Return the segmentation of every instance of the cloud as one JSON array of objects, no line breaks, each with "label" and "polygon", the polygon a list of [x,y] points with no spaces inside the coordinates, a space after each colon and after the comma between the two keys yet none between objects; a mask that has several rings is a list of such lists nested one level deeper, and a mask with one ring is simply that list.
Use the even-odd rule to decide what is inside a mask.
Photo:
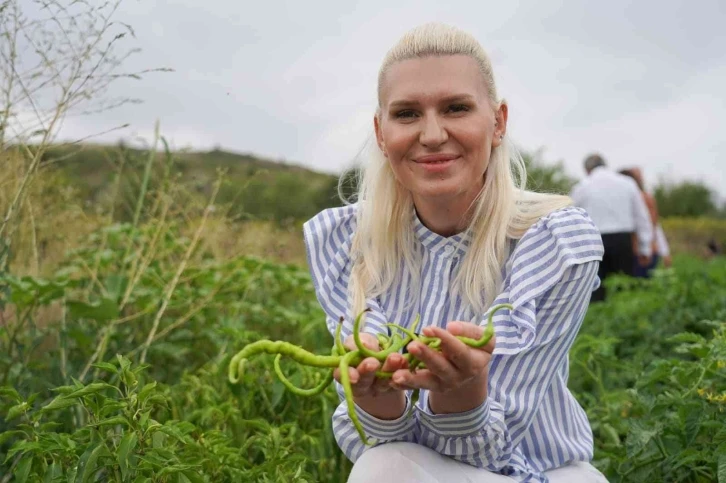
[{"label": "cloud", "polygon": [[327,172],[346,168],[370,135],[378,67],[388,48],[409,28],[432,19],[452,23],[474,34],[491,54],[500,92],[510,103],[510,134],[520,145],[534,149],[545,147],[546,159],[563,160],[570,174],[581,176],[581,160],[590,151],[599,150],[616,166],[642,164],[651,184],[661,177],[702,179],[726,194],[726,182],[713,163],[726,157],[726,148],[716,129],[726,123],[721,86],[726,84],[725,11],[721,0],[644,2],[620,0],[604,3],[586,1],[526,0],[492,4],[459,1],[349,2],[230,2],[223,0],[185,0],[172,3],[132,1],[122,3],[121,19],[133,25],[143,50],[129,68],[169,66],[176,72],[150,75],[140,82],[119,82],[110,93],[128,93],[146,100],[142,106],[130,106],[72,124],[62,133],[72,138],[129,121],[137,132],[149,132],[156,118],[179,145],[216,146],[304,164]]}]

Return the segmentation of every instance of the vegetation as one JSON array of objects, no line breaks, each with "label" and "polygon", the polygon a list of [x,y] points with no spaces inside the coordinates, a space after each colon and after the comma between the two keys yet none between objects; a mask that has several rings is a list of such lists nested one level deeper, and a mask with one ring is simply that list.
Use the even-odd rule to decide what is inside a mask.
[{"label": "vegetation", "polygon": [[675,184],[660,183],[654,190],[654,195],[661,215],[667,217],[723,217],[726,213],[726,203],[720,210],[716,199],[717,195],[709,188],[701,183],[690,181],[685,181]]},{"label": "vegetation", "polygon": [[[304,263],[299,222],[321,209],[336,204],[337,177],[221,151],[171,153],[158,129],[148,149],[54,142],[64,118],[114,107],[137,99],[102,100],[111,83],[162,69],[127,73],[119,68],[136,49],[121,49],[134,30],[111,19],[120,1],[102,2],[0,0],[0,96],[3,108],[0,112],[0,243],[0,482],[217,482],[221,481],[344,482],[351,467],[334,442],[330,425],[338,395],[314,369],[280,360],[251,362],[229,380],[234,353],[267,339],[321,354],[333,346]],[[590,416],[595,436],[595,463],[614,482],[726,482],[726,433],[723,422],[726,399],[726,262],[679,255],[670,271],[659,271],[652,281],[612,278],[609,302],[592,305],[571,354],[570,386]],[[527,157],[533,185],[541,191],[567,192],[573,181],[537,154]],[[696,233],[699,241],[679,240],[673,248],[696,251],[706,235],[724,236],[721,221],[671,220],[670,231]],[[302,398],[287,387],[317,387],[313,394]],[[343,184],[346,193],[354,186],[354,176],[348,174]],[[693,209],[684,215],[705,214],[703,206]],[[39,10],[37,19],[28,17],[29,7]]]},{"label": "vegetation", "polygon": [[[0,473],[19,481],[43,481],[58,477],[65,481],[344,481],[350,466],[331,439],[330,418],[338,396],[329,388],[307,399],[288,392],[267,363],[249,363],[237,384],[230,384],[226,376],[233,352],[258,339],[284,340],[316,352],[327,351],[332,344],[306,270],[243,256],[224,260],[198,248],[179,223],[152,217],[144,225],[112,224],[92,234],[47,278],[2,274],[2,322],[0,326],[0,415]],[[677,257],[674,271],[661,273],[649,283],[614,278],[609,302],[592,306],[572,353],[570,385],[589,414],[596,437],[596,463],[612,481],[723,481],[726,441],[722,420],[726,399],[726,264],[717,259],[710,263]],[[282,368],[293,385],[309,388],[318,382],[313,370],[283,363]]]}]

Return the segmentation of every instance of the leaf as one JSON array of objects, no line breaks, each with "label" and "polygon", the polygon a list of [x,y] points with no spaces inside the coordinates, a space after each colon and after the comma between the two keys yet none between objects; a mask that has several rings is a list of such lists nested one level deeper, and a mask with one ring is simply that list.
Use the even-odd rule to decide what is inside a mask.
[{"label": "leaf", "polygon": [[74,399],[69,399],[64,396],[58,396],[53,400],[39,411],[43,413],[55,410],[62,409],[75,405],[78,401]]},{"label": "leaf", "polygon": [[626,453],[629,458],[632,458],[643,450],[650,442],[654,437],[658,436],[660,432],[660,428],[656,426],[655,428],[647,428],[642,424],[638,422],[633,422],[627,436],[625,444],[626,448]]},{"label": "leaf", "polygon": [[685,422],[686,447],[690,447],[693,443],[699,432],[700,426],[701,412],[693,410],[689,412],[686,417]]},{"label": "leaf", "polygon": [[17,466],[14,472],[15,480],[18,483],[25,483],[27,480],[29,475],[32,468],[33,460],[33,455],[25,455],[22,459]]},{"label": "leaf", "polygon": [[129,455],[134,449],[138,441],[138,437],[136,432],[130,432],[124,436],[119,445],[118,454],[118,460],[123,479],[126,480],[130,469],[129,464],[130,462]]},{"label": "leaf", "polygon": [[138,395],[140,404],[141,403],[142,405],[146,399],[151,391],[156,387],[157,383],[158,382],[154,381],[147,384],[139,391],[139,395]]},{"label": "leaf", "polygon": [[196,473],[192,470],[185,470],[187,471],[183,471],[183,475],[191,481],[191,483],[204,483],[204,479],[200,475]]},{"label": "leaf", "polygon": [[71,398],[78,398],[92,394],[98,393],[106,389],[116,389],[115,386],[102,382],[95,382],[97,383],[92,383],[82,388],[61,397],[70,399]]},{"label": "leaf", "polygon": [[0,445],[4,444],[5,442],[14,436],[18,435],[22,435],[26,434],[22,431],[18,430],[14,430],[12,431],[8,431],[1,433],[0,434]]},{"label": "leaf", "polygon": [[63,476],[61,463],[54,461],[46,471],[44,483],[51,483],[59,479]]},{"label": "leaf", "polygon": [[723,454],[718,457],[718,467],[717,478],[718,483],[726,483],[726,455]]},{"label": "leaf", "polygon": [[104,419],[92,424],[87,425],[89,426],[115,425],[120,424],[129,425],[127,418],[122,416],[116,416]]},{"label": "leaf", "polygon": [[100,322],[112,320],[119,317],[119,308],[117,302],[111,298],[103,297],[101,300],[89,303],[70,300],[66,302],[69,309],[70,316],[77,319],[92,319]]},{"label": "leaf", "polygon": [[103,370],[113,374],[117,374],[118,370],[115,365],[112,364],[107,362],[98,362],[100,363],[96,363],[92,366]]},{"label": "leaf", "polygon": [[6,417],[4,421],[9,421],[25,413],[29,407],[28,402],[22,402],[22,403],[14,406],[9,409]]},{"label": "leaf", "polygon": [[0,397],[10,399],[16,402],[22,401],[22,399],[18,392],[12,387],[8,386],[0,387]]},{"label": "leaf", "polygon": [[76,479],[76,483],[87,483],[95,473],[98,465],[98,459],[104,452],[109,453],[103,443],[101,443],[94,447],[90,446],[81,457],[79,461],[78,468],[79,474]]}]

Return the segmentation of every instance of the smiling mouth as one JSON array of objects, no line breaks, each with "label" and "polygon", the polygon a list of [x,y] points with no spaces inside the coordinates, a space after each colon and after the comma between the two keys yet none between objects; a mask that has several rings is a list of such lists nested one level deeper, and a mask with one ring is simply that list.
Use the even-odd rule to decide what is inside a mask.
[{"label": "smiling mouth", "polygon": [[437,154],[431,155],[424,156],[414,159],[416,163],[429,165],[444,164],[459,158],[459,155],[447,154]]}]

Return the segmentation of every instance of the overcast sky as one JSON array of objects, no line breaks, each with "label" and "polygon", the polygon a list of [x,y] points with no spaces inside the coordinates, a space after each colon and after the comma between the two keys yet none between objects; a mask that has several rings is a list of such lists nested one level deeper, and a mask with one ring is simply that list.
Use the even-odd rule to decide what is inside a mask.
[{"label": "overcast sky", "polygon": [[[120,81],[114,88],[145,101],[94,117],[68,119],[62,137],[82,137],[127,122],[132,124],[122,135],[150,137],[156,118],[160,120],[163,134],[178,148],[208,149],[216,145],[229,150],[257,154],[335,173],[348,166],[372,132],[377,70],[387,50],[409,28],[434,19],[453,24],[473,33],[492,56],[499,92],[510,103],[509,136],[526,149],[544,148],[544,158],[552,162],[562,160],[571,176],[582,177],[581,160],[592,151],[600,151],[614,168],[641,165],[651,186],[660,178],[701,180],[726,196],[726,109],[724,104],[726,80],[726,4],[723,0],[605,1],[386,1],[339,1],[125,0],[117,18],[133,26],[141,52],[128,67],[172,67],[176,72],[150,74],[140,81]],[[101,139],[118,140],[119,131]]]}]

